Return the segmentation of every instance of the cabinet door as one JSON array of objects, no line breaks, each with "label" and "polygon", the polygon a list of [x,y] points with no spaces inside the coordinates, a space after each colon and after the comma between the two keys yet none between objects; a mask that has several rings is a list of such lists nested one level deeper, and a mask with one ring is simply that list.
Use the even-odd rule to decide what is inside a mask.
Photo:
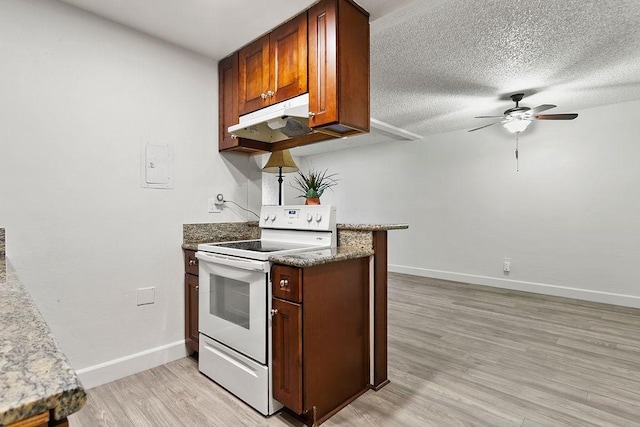
[{"label": "cabinet door", "polygon": [[269,77],[269,35],[266,35],[240,50],[239,53],[239,114],[241,115],[261,108],[268,105]]},{"label": "cabinet door", "polygon": [[219,66],[219,150],[228,149],[237,146],[238,141],[227,131],[228,127],[238,123],[239,118],[238,101],[238,52],[220,61]]},{"label": "cabinet door", "polygon": [[298,414],[303,413],[302,400],[302,311],[301,305],[273,298],[273,309],[278,310],[272,317],[272,338],[273,370],[272,374],[273,388],[273,397],[284,405]]},{"label": "cabinet door", "polygon": [[199,334],[198,313],[198,305],[199,299],[198,295],[199,291],[199,279],[197,275],[185,274],[185,337],[188,345],[192,351],[198,351]]},{"label": "cabinet door", "polygon": [[309,47],[308,56],[309,91],[309,111],[313,114],[310,119],[310,126],[314,127],[336,122],[338,118],[337,91],[337,75],[336,0],[323,0],[308,10],[308,43]]},{"label": "cabinet door", "polygon": [[270,104],[288,99],[307,92],[307,14],[303,13],[294,19],[282,25],[270,33],[270,81],[269,86]]}]

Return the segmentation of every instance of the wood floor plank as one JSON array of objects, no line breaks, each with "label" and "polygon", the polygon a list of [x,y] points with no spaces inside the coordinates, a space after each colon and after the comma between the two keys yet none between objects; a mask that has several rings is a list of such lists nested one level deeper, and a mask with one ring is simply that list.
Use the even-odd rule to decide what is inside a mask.
[{"label": "wood floor plank", "polygon": [[[377,392],[369,391],[324,423],[326,427],[412,426],[640,426],[640,310],[630,308],[392,273],[389,277],[389,384]],[[80,412],[69,417],[71,427],[118,426],[268,426],[302,427],[301,423],[285,413],[264,417],[198,371],[196,360],[184,358],[88,391],[88,402]]]}]

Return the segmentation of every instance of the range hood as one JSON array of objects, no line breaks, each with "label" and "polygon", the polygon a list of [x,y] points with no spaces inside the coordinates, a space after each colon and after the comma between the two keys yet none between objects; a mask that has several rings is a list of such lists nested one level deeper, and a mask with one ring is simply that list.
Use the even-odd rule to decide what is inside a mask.
[{"label": "range hood", "polygon": [[229,133],[238,137],[265,142],[275,142],[285,140],[294,137],[305,135],[312,132],[308,124],[309,112],[309,95],[306,93],[301,95],[242,116],[239,119],[239,123],[228,128]]}]

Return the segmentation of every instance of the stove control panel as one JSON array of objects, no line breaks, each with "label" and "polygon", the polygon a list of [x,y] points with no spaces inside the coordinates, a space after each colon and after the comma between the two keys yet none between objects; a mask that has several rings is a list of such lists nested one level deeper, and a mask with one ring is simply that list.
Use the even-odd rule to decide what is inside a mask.
[{"label": "stove control panel", "polygon": [[286,206],[262,206],[260,218],[260,228],[302,230],[335,231],[336,225],[336,207],[329,205],[290,205]]}]

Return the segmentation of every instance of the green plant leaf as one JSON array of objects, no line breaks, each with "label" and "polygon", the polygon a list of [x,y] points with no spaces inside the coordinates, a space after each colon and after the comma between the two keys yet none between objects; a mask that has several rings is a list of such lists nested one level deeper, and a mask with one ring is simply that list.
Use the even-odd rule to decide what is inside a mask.
[{"label": "green plant leaf", "polygon": [[310,169],[307,175],[298,170],[298,175],[294,177],[295,183],[290,184],[295,188],[298,188],[303,194],[297,197],[305,197],[309,198],[314,197],[321,197],[325,190],[337,185],[337,179],[335,178],[338,174],[328,174],[328,169],[317,171],[313,169]]}]

